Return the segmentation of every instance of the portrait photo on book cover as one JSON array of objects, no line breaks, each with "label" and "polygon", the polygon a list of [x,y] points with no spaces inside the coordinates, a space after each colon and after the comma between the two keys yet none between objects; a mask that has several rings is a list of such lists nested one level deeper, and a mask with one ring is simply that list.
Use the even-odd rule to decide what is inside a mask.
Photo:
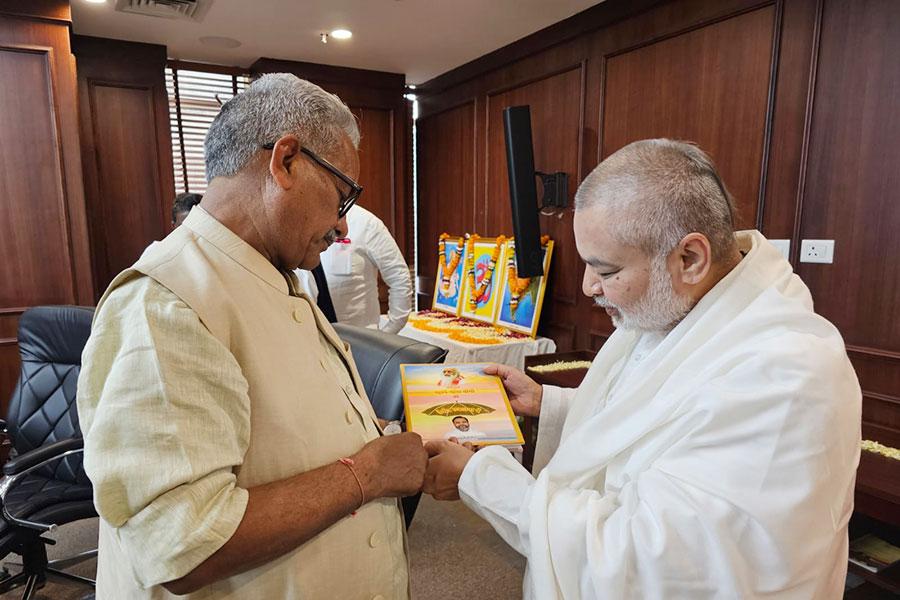
[{"label": "portrait photo on book cover", "polygon": [[401,364],[401,374],[408,431],[417,432],[425,441],[455,439],[480,445],[499,444],[522,444],[522,435],[501,382],[498,377],[482,373],[486,363],[469,364]]}]

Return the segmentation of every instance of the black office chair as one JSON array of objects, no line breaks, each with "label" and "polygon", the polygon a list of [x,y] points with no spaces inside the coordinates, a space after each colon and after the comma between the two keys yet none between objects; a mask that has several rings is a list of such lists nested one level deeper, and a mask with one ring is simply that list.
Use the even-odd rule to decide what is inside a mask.
[{"label": "black office chair", "polygon": [[66,573],[59,569],[96,555],[95,549],[74,557],[48,562],[45,546],[56,542],[41,536],[61,525],[97,516],[92,502],[92,487],[82,467],[83,441],[79,427],[76,406],[76,386],[81,364],[81,354],[90,333],[93,309],[68,306],[33,307],[23,313],[19,321],[18,340],[22,364],[19,381],[11,398],[6,422],[0,421],[12,447],[9,460],[3,467],[3,476],[0,480],[0,501],[3,505],[0,523],[0,558],[13,553],[22,557],[23,571],[14,575],[6,574],[0,581],[0,594],[24,584],[23,599],[29,599],[50,574],[92,585],[93,580]]},{"label": "black office chair", "polygon": [[[405,363],[444,363],[448,350],[436,346],[401,336],[386,333],[376,330],[339,323],[333,325],[340,338],[350,345],[351,351],[364,387],[377,416],[388,421],[396,420],[404,422],[404,408],[399,365]],[[408,530],[421,496],[418,495],[402,498],[405,521]]]}]

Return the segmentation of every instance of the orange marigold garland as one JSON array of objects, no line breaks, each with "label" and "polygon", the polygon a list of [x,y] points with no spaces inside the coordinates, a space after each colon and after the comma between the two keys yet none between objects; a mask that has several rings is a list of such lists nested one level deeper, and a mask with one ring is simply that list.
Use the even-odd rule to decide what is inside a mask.
[{"label": "orange marigold garland", "polygon": [[[511,316],[515,317],[515,315],[520,299],[532,282],[532,277],[518,278],[515,254],[511,252],[507,262],[507,279],[510,292],[510,298],[509,303]],[[546,246],[549,240],[549,236],[543,235],[540,240],[542,247]]]},{"label": "orange marigold garland", "polygon": [[473,313],[477,308],[478,301],[486,292],[490,286],[493,275],[502,246],[506,239],[503,235],[497,237],[495,247],[492,252],[487,271],[476,289],[475,280],[474,243],[480,238],[477,234],[473,234],[467,238],[468,251],[466,263],[466,275],[470,292],[468,299],[469,309]]},{"label": "orange marigold garland", "polygon": [[441,276],[440,285],[440,293],[445,297],[449,296],[451,280],[453,274],[456,270],[461,259],[465,247],[461,239],[454,251],[449,265],[447,264],[446,253],[446,241],[450,236],[446,233],[442,233],[439,238],[439,267]]}]

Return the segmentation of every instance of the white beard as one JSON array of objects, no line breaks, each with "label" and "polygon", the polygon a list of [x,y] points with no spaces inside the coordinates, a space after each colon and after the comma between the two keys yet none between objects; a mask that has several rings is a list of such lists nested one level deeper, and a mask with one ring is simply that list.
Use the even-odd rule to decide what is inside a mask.
[{"label": "white beard", "polygon": [[692,299],[677,294],[671,284],[671,277],[666,268],[666,256],[656,256],[651,263],[651,272],[647,292],[633,305],[625,309],[611,303],[603,296],[594,296],[595,304],[602,307],[616,309],[619,314],[612,317],[614,327],[649,332],[666,332],[671,330],[689,313],[693,306]]}]

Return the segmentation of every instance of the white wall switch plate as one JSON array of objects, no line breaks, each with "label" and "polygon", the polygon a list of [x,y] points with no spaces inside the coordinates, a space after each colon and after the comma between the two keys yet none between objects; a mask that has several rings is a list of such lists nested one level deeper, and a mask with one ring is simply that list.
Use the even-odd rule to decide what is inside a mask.
[{"label": "white wall switch plate", "polygon": [[790,239],[771,239],[767,240],[780,251],[786,260],[790,259]]},{"label": "white wall switch plate", "polygon": [[801,243],[800,262],[811,263],[825,263],[829,264],[833,263],[834,251],[834,240],[803,239]]}]

